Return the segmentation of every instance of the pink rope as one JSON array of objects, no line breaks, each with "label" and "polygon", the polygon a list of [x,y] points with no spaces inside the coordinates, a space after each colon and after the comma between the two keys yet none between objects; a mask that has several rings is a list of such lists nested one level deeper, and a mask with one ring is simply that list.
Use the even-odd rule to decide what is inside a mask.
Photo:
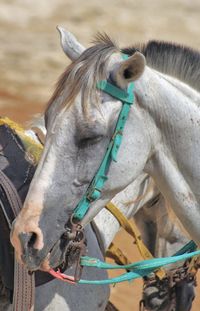
[{"label": "pink rope", "polygon": [[74,285],[75,283],[76,285],[76,281],[74,277],[72,276],[67,275],[63,273],[61,273],[59,269],[56,272],[54,269],[50,269],[49,272],[53,277],[63,281],[66,282],[67,282]]}]

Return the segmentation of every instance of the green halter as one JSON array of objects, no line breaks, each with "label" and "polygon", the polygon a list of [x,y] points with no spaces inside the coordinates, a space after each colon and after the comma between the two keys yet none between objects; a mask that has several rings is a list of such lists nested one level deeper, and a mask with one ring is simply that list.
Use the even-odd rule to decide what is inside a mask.
[{"label": "green halter", "polygon": [[77,206],[75,210],[73,215],[75,219],[82,220],[89,208],[91,203],[100,198],[102,189],[105,183],[108,178],[107,175],[111,162],[112,161],[117,161],[117,154],[122,141],[122,137],[124,128],[129,114],[130,108],[134,101],[134,92],[133,94],[134,84],[132,83],[129,84],[127,91],[121,89],[113,85],[105,80],[103,80],[97,83],[97,88],[110,95],[118,99],[122,102],[122,106],[116,126],[114,133],[108,146],[105,154],[101,164],[98,170],[88,188],[85,194],[80,201]]}]

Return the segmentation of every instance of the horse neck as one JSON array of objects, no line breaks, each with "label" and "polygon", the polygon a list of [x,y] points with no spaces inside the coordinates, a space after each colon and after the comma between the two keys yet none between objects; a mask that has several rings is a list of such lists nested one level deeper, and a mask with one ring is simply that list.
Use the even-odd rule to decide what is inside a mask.
[{"label": "horse neck", "polygon": [[195,103],[199,108],[200,104],[200,96],[199,92],[195,90],[189,86],[173,77],[167,75],[159,72],[157,72],[158,76],[165,80],[169,83],[186,96],[190,99],[191,99],[193,103]]},{"label": "horse neck", "polygon": [[[187,121],[188,115],[186,112],[188,111],[191,116],[196,113],[200,113],[198,108],[200,105],[200,93],[184,83],[173,77],[166,75],[148,67],[146,67],[144,73],[140,79],[135,82],[135,94],[141,108],[149,114],[160,128],[160,124],[162,121],[169,121],[169,119],[177,119],[177,114]],[[175,120],[179,122],[182,120]]]},{"label": "horse neck", "polygon": [[[145,166],[144,171],[154,178],[153,179],[174,210],[175,214],[180,220],[191,236],[197,243],[200,243],[200,238],[199,225],[200,219],[199,208],[200,198],[199,194],[200,180],[200,170],[197,166],[199,162],[200,131],[198,129],[200,122],[200,113],[198,105],[195,102],[196,92],[191,89],[190,96],[186,95],[188,89],[183,93],[183,84],[180,83],[180,89],[177,88],[178,80],[175,86],[153,70],[147,68],[143,76],[135,85],[136,96],[140,107],[144,109],[150,121],[147,130],[151,134],[151,123],[156,129],[156,135],[151,137],[152,145],[152,153],[150,154]],[[187,207],[190,206],[190,214]],[[192,99],[194,94],[194,102]]]},{"label": "horse neck", "polygon": [[[142,174],[130,185],[123,191],[119,193],[113,198],[111,202],[128,218],[134,216],[137,211],[148,201],[156,195],[155,189],[151,187],[151,183],[149,179],[146,174]],[[120,227],[119,223],[115,217],[106,209],[101,209],[101,210],[94,219],[94,222],[101,239],[103,245],[104,251],[108,248],[110,244],[113,240]],[[102,208],[102,201],[100,204]],[[95,209],[95,206],[91,207]]]}]

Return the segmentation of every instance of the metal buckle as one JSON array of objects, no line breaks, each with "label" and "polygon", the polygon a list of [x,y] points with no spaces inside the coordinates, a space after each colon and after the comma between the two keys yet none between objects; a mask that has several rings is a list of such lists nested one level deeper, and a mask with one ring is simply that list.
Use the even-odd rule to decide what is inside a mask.
[{"label": "metal buckle", "polygon": [[92,187],[94,188],[90,188],[92,189],[88,191],[90,192],[88,192],[86,197],[89,201],[90,203],[95,201],[96,199],[97,198],[92,198],[92,196],[95,192],[96,191],[100,192],[98,193],[101,194],[101,190],[95,187]]},{"label": "metal buckle", "polygon": [[67,249],[66,256],[66,261],[68,257],[70,257],[70,252],[74,251],[74,254],[71,254],[73,257],[73,255],[76,256],[76,261],[73,263],[72,261],[72,265],[74,265],[75,264],[74,281],[77,282],[80,280],[83,268],[80,263],[81,259],[82,256],[85,255],[86,251],[86,241],[83,227],[82,226],[79,222],[74,221],[73,217],[73,213],[72,215],[69,222],[70,222],[70,231],[69,235],[71,238],[71,240]]}]

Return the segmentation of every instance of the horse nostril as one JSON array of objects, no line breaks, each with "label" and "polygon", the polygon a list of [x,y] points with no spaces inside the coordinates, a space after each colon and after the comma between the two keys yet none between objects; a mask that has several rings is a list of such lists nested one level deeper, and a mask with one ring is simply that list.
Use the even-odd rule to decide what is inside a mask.
[{"label": "horse nostril", "polygon": [[29,236],[28,243],[27,244],[28,248],[33,248],[37,238],[37,234],[33,232],[28,234]]},{"label": "horse nostril", "polygon": [[20,233],[19,236],[20,241],[23,249],[27,250],[30,249],[34,248],[34,246],[36,242],[37,238],[37,234],[34,232],[30,232],[28,233]]}]

